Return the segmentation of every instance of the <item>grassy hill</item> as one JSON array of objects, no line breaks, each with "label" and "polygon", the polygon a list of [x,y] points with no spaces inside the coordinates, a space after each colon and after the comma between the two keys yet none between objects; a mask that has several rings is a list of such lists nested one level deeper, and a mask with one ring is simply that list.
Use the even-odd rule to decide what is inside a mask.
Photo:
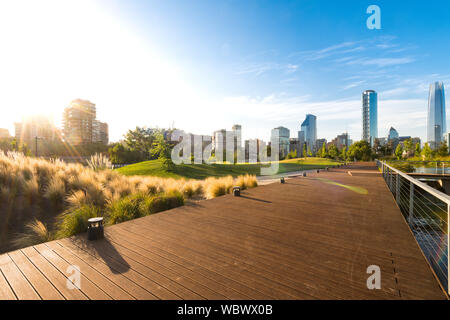
[{"label": "grassy hill", "polygon": [[[210,165],[206,164],[187,164],[177,165],[173,171],[169,172],[163,169],[160,160],[152,160],[129,165],[116,170],[120,173],[128,176],[139,175],[176,178],[203,179],[210,177],[221,177],[229,175],[236,176],[245,174],[260,175],[260,170],[263,165],[259,164],[214,164]],[[282,173],[303,170],[322,168],[340,163],[331,159],[315,158],[300,158],[300,159],[281,160],[278,173]]]}]

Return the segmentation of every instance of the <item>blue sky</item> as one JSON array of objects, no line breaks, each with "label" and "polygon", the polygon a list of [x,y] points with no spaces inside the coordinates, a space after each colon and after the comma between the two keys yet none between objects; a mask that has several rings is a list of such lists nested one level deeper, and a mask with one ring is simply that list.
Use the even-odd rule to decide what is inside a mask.
[{"label": "blue sky", "polygon": [[[85,57],[94,66],[84,71],[84,63],[70,72],[82,79],[90,78],[83,86],[73,85],[77,90],[68,90],[58,103],[80,97],[96,102],[100,118],[110,123],[111,138],[116,141],[129,128],[139,125],[166,127],[172,125],[197,134],[210,134],[215,129],[230,128],[235,123],[242,124],[244,137],[268,139],[271,128],[282,125],[290,128],[292,137],[296,136],[306,113],[318,115],[318,137],[330,140],[347,129],[354,141],[361,139],[361,92],[369,88],[379,92],[379,137],[386,136],[390,126],[396,127],[400,134],[425,138],[428,85],[434,81],[443,81],[448,89],[450,84],[450,1],[329,1],[319,0],[289,1],[148,1],[97,1],[93,17],[83,17],[92,7],[83,8],[79,21],[92,19],[92,27],[96,36],[90,43],[92,52],[103,52],[110,57],[107,65],[100,56],[93,58]],[[368,30],[366,8],[374,3],[381,8],[381,30]],[[59,117],[59,107],[54,102],[55,122]],[[102,20],[94,21],[101,14]]]}]

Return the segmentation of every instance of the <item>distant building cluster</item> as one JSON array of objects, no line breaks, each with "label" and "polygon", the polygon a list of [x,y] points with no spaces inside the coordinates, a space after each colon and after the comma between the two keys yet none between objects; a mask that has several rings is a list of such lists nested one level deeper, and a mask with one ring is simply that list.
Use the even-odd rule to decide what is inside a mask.
[{"label": "distant building cluster", "polygon": [[[76,145],[92,143],[97,143],[108,144],[109,140],[109,132],[107,123],[101,122],[96,119],[96,105],[86,100],[77,99],[70,102],[69,106],[65,108],[63,115],[63,126],[62,130],[58,129],[49,118],[41,116],[32,116],[24,118],[22,121],[14,124],[15,130],[15,137],[18,142],[22,144],[32,145],[36,140],[55,141],[63,141],[69,144]],[[9,137],[9,132],[5,129],[0,129],[0,138]]]},{"label": "distant building cluster", "polygon": [[44,139],[47,141],[54,141],[60,138],[60,131],[55,127],[53,123],[49,118],[41,116],[30,116],[23,119],[23,121],[18,123],[14,123],[15,131],[15,137],[18,143],[30,145],[34,143],[36,139]]},{"label": "distant building cluster", "polygon": [[[367,90],[363,92],[362,105],[362,117],[363,133],[362,138],[373,146],[376,140],[379,145],[390,145],[394,151],[398,144],[403,144],[407,140],[412,139],[412,145],[421,144],[420,137],[400,136],[397,130],[393,127],[390,128],[386,137],[378,138],[378,108],[377,93],[372,90]],[[444,85],[441,81],[430,84],[428,101],[427,124],[427,136],[426,141],[432,149],[438,149],[442,142],[449,144],[450,132],[446,132],[446,115]]]},{"label": "distant building cluster", "polygon": [[2,128],[0,128],[0,139],[3,138],[10,138],[10,134],[8,129]]}]

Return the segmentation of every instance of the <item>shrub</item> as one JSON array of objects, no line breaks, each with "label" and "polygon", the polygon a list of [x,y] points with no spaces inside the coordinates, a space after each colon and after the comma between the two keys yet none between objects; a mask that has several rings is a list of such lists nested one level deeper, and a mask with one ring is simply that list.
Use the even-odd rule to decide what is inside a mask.
[{"label": "shrub", "polygon": [[184,205],[184,199],[183,195],[179,192],[174,191],[167,194],[153,197],[147,204],[146,202],[147,208],[149,213],[156,213],[174,208]]},{"label": "shrub", "polygon": [[148,205],[147,203],[151,200],[151,197],[142,193],[138,193],[131,195],[112,202],[107,209],[107,224],[114,224],[145,216],[150,213],[147,209]]},{"label": "shrub", "polygon": [[87,231],[88,224],[88,220],[91,218],[101,216],[100,211],[97,207],[90,205],[82,205],[82,206],[75,208],[69,210],[63,214],[59,218],[59,224],[56,236],[59,238],[68,237],[73,235]]}]

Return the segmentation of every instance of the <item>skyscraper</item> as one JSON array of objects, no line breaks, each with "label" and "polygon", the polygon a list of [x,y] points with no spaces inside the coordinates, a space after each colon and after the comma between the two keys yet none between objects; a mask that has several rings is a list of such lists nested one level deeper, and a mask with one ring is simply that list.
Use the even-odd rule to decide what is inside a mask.
[{"label": "skyscraper", "polygon": [[70,102],[69,106],[65,108],[63,116],[63,128],[64,140],[68,143],[76,145],[94,143],[100,143],[107,144],[109,139],[108,132],[108,124],[101,122],[96,119],[96,105],[87,100],[76,99]]},{"label": "skyscraper", "polygon": [[317,151],[315,149],[317,137],[317,131],[316,122],[317,118],[316,116],[311,114],[307,114],[306,117],[301,126],[301,131],[305,132],[304,133],[304,140],[307,144],[307,148],[313,152]]},{"label": "skyscraper", "polygon": [[279,155],[281,159],[284,159],[290,151],[289,146],[290,148],[290,143],[289,139],[290,135],[290,130],[284,127],[281,126],[276,128],[272,129],[271,134],[271,141],[274,141],[276,136],[278,136],[279,151]]},{"label": "skyscraper", "polygon": [[362,112],[363,128],[363,132],[362,139],[370,143],[373,147],[374,139],[378,137],[378,129],[377,122],[378,124],[377,107],[377,93],[373,90],[365,90],[362,95]]},{"label": "skyscraper", "polygon": [[442,82],[436,82],[430,85],[429,94],[428,106],[427,123],[427,141],[430,145],[431,148],[436,149],[443,140],[446,132],[446,118],[445,101],[444,86]]},{"label": "skyscraper", "polygon": [[396,129],[392,127],[391,127],[389,131],[388,137],[388,141],[391,140],[398,139],[399,137],[399,135]]},{"label": "skyscraper", "polygon": [[96,108],[94,104],[86,100],[77,99],[72,101],[68,107],[64,109],[63,120],[63,128],[64,138],[66,142],[75,145],[88,143],[92,143],[94,139],[94,130],[96,115]]}]

